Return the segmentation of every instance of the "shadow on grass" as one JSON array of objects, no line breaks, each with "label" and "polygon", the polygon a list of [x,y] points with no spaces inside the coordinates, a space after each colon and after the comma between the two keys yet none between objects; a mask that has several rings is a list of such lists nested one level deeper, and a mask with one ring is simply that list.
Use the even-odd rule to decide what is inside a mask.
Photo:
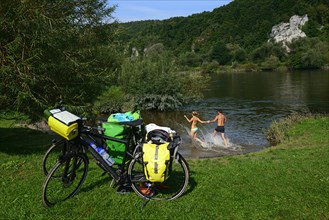
[{"label": "shadow on grass", "polygon": [[[90,183],[88,186],[82,187],[80,191],[83,192],[87,192],[93,190],[95,188],[104,184],[108,184],[109,187],[111,187],[110,184],[112,180],[112,178],[108,176],[104,178],[94,182]],[[194,190],[194,188],[198,185],[193,177],[190,177],[189,180],[189,185],[188,190],[183,193],[182,197],[187,195]],[[133,194],[133,191],[132,192]]]},{"label": "shadow on grass", "polygon": [[[187,195],[192,192],[197,185],[197,183],[193,177],[190,177],[189,180],[189,185],[188,189],[179,197],[183,197]],[[148,203],[152,201],[150,200],[142,200],[141,203],[141,211],[145,208]],[[177,199],[179,199],[178,197]]]},{"label": "shadow on grass", "polygon": [[48,134],[44,133],[40,131],[34,130],[27,128],[0,128],[0,152],[14,155],[29,154],[40,153],[44,153],[50,145],[51,141],[54,137]]},{"label": "shadow on grass", "polygon": [[110,184],[112,179],[110,177],[106,177],[97,181],[93,182],[86,186],[81,188],[80,192],[88,192],[99,186],[106,184],[108,184],[110,188]]}]

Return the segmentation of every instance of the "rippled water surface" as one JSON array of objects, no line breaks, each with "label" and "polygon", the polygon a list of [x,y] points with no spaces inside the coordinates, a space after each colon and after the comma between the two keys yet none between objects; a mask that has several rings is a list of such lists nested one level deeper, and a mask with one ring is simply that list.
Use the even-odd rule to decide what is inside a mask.
[{"label": "rippled water surface", "polygon": [[[151,112],[143,112],[143,117],[146,123],[155,123],[159,125],[168,126],[176,130],[183,138],[183,145],[180,150],[184,156],[196,158],[221,156],[231,154],[236,154],[257,151],[269,146],[263,132],[270,124],[273,120],[281,118],[294,112],[314,112],[329,113],[329,71],[315,71],[305,72],[268,72],[246,73],[224,73],[213,76],[209,87],[204,93],[204,98],[201,100],[183,107],[179,110],[174,112],[157,113]],[[193,143],[188,134],[191,125],[183,118],[184,113],[190,117],[192,111],[199,111],[201,120],[208,120],[213,119],[216,115],[217,109],[223,109],[224,113],[228,119],[226,126],[226,136],[229,141],[229,147],[225,149],[218,135],[214,140],[211,135],[216,125],[215,123],[199,125],[199,130],[198,135],[205,143],[203,147]]]}]

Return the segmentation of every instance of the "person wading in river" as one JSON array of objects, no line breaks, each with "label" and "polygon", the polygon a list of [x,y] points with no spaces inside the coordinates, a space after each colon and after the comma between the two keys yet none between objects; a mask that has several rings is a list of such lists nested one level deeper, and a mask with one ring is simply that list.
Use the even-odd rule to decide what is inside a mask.
[{"label": "person wading in river", "polygon": [[208,123],[204,121],[203,121],[198,118],[199,113],[194,111],[192,113],[192,117],[190,120],[185,114],[184,116],[189,123],[193,123],[191,125],[191,134],[192,138],[199,142],[200,142],[201,146],[203,143],[198,137],[197,139],[197,132],[199,128],[198,129],[197,124],[198,122],[203,123]]},{"label": "person wading in river", "polygon": [[221,133],[221,137],[224,143],[225,147],[227,147],[227,142],[225,136],[225,126],[224,128],[225,124],[226,120],[227,120],[225,116],[224,117],[223,112],[220,108],[220,110],[218,110],[218,113],[216,117],[212,120],[208,121],[208,123],[217,121],[217,127],[215,129],[213,133],[213,136],[214,138],[219,131]]}]

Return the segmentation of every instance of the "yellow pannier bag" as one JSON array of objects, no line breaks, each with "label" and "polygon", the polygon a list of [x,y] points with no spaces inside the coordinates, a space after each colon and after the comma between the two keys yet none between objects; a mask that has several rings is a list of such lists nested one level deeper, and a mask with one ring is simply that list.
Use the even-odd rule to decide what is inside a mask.
[{"label": "yellow pannier bag", "polygon": [[144,173],[146,177],[146,179],[150,181],[151,182],[161,182],[165,181],[168,176],[170,160],[170,152],[167,148],[169,144],[169,142],[163,144],[159,144],[147,143],[143,144],[143,157]]},{"label": "yellow pannier bag", "polygon": [[77,121],[81,118],[67,111],[62,111],[52,114],[48,119],[48,124],[51,130],[68,140],[71,140],[78,136],[78,125]]}]

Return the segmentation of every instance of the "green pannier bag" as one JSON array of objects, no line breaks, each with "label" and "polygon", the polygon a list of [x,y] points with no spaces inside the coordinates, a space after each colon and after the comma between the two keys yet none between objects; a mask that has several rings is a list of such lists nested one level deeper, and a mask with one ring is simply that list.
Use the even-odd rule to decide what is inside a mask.
[{"label": "green pannier bag", "polygon": [[146,179],[150,181],[151,182],[163,182],[167,179],[169,171],[170,157],[170,151],[166,148],[168,148],[169,142],[161,144],[145,143],[143,145],[143,157],[144,173],[146,177]]},{"label": "green pannier bag", "polygon": [[[125,144],[109,140],[105,140],[108,147],[108,152],[110,156],[114,159],[115,163],[116,164],[121,165],[123,162],[125,156],[126,148]],[[111,122],[104,122],[106,123],[102,123],[102,127],[105,129],[104,134],[104,135],[112,137],[119,139],[125,140],[128,129],[126,126]]]},{"label": "green pannier bag", "polygon": [[[126,140],[130,127],[123,125],[120,124],[120,122],[134,121],[140,119],[141,119],[140,111],[135,111],[134,113],[130,112],[122,113],[115,113],[110,115],[107,121],[107,122],[102,123],[102,127],[105,129],[104,134],[104,135],[112,137],[123,140]],[[126,151],[126,147],[124,143],[120,143],[115,141],[107,140],[106,139],[106,143],[108,147],[108,152],[110,156],[114,159],[115,163],[116,164],[120,165],[123,163],[125,156]]]}]

